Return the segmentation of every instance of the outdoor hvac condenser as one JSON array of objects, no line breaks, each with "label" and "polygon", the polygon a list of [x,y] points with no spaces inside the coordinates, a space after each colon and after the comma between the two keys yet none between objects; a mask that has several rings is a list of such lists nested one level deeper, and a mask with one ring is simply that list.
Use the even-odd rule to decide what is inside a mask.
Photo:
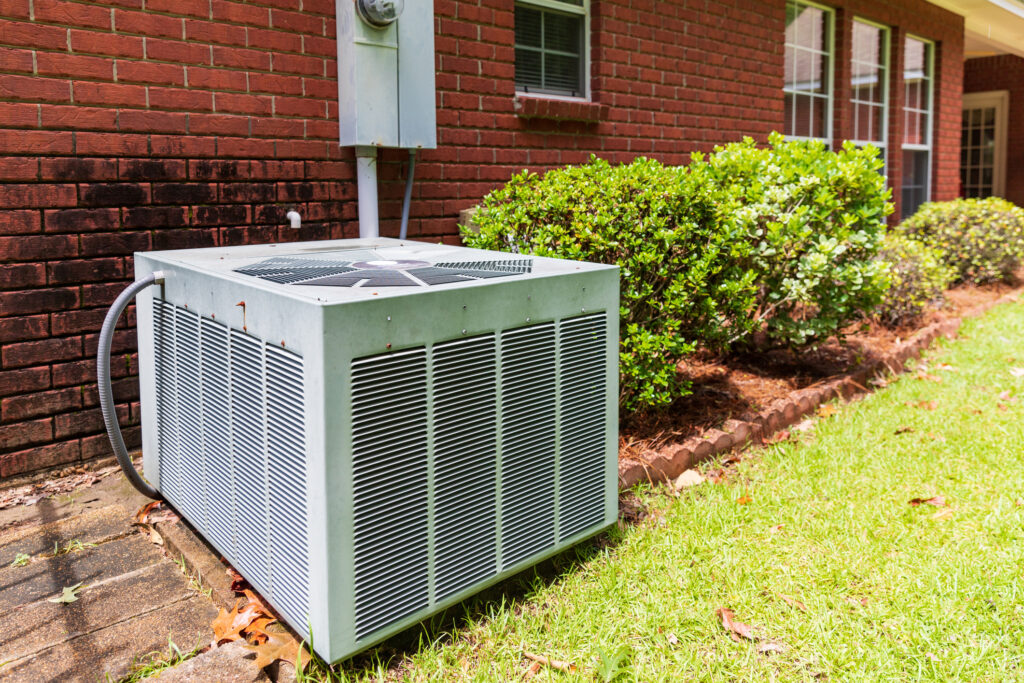
[{"label": "outdoor hvac condenser", "polygon": [[269,602],[328,662],[342,659],[614,523],[616,516],[618,274],[615,267],[378,238],[142,253],[135,256],[136,277],[162,283],[140,292],[138,308],[145,476]]}]

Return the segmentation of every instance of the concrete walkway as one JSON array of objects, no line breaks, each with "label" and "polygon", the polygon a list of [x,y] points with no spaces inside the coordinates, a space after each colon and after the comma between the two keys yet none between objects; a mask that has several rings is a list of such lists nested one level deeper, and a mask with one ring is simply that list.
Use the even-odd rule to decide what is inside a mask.
[{"label": "concrete walkway", "polygon": [[[171,641],[184,653],[212,639],[211,623],[218,613],[214,604],[161,548],[132,525],[136,511],[149,501],[135,492],[118,472],[89,487],[39,501],[34,505],[0,510],[0,679],[6,681],[57,682],[118,680],[129,671],[134,661],[152,652],[166,652]],[[66,588],[81,584],[77,601],[64,604],[52,602]]]}]

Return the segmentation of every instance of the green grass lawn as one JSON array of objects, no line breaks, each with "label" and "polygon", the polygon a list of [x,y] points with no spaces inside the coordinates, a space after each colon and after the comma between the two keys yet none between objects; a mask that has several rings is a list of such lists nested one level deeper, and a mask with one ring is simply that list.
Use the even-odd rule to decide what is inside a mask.
[{"label": "green grass lawn", "polygon": [[[751,451],[721,483],[705,482],[674,497],[663,488],[639,491],[649,515],[562,559],[548,575],[519,578],[522,588],[470,604],[454,627],[425,629],[420,644],[387,656],[382,652],[338,669],[342,680],[402,679],[503,681],[524,678],[527,651],[576,664],[575,674],[544,667],[530,680],[747,681],[796,680],[1024,680],[1024,434],[1024,376],[1014,376],[1013,368],[1024,368],[1024,305],[1007,305],[965,325],[962,340],[941,344],[920,362],[927,368],[892,380],[889,387],[839,410],[788,442]],[[717,608],[729,608],[761,641],[731,640],[715,613]],[[910,505],[910,499],[944,496],[946,506]]]}]

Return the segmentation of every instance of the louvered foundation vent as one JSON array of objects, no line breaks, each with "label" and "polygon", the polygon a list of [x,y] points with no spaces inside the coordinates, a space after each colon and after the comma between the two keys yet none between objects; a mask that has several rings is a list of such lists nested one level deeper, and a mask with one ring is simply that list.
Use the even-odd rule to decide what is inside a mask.
[{"label": "louvered foundation vent", "polygon": [[328,662],[345,658],[610,525],[616,516],[617,272],[613,267],[389,240],[316,243],[137,254],[136,273],[165,272],[165,285],[138,300],[145,474],[175,506]]}]

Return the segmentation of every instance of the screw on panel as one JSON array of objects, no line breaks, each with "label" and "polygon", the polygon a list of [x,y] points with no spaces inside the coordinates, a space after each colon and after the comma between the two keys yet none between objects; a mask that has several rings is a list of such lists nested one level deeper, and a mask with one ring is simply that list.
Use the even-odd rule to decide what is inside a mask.
[{"label": "screw on panel", "polygon": [[387,349],[390,349],[392,345],[391,343],[387,343],[386,346]]},{"label": "screw on panel", "polygon": [[467,332],[467,330],[466,329],[462,329],[462,334],[466,334]]},{"label": "screw on panel", "polygon": [[285,347],[286,345],[285,341],[283,340],[280,342],[282,347]]}]

